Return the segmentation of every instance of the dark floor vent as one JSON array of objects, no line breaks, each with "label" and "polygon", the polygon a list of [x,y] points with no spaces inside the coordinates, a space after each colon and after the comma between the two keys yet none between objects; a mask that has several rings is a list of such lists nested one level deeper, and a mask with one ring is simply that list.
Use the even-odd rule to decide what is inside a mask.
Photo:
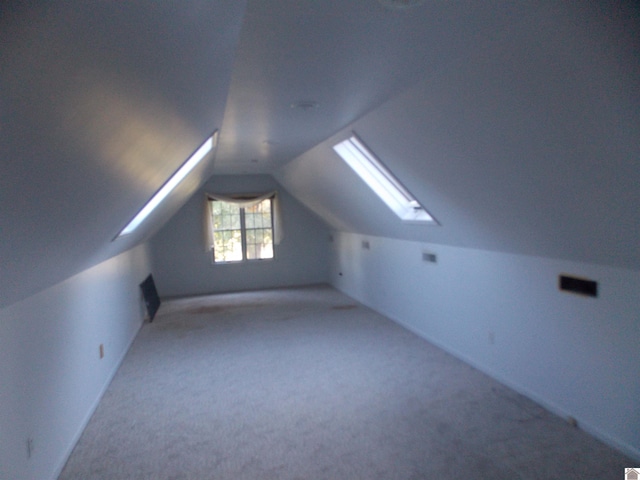
[{"label": "dark floor vent", "polygon": [[161,301],[157,292],[155,284],[153,278],[150,273],[149,275],[140,285],[144,300],[146,306],[150,321],[154,321],[153,320],[160,306]]},{"label": "dark floor vent", "polygon": [[598,293],[598,285],[596,281],[588,280],[565,275],[559,275],[559,286],[560,290],[566,291],[592,297],[597,297]]}]

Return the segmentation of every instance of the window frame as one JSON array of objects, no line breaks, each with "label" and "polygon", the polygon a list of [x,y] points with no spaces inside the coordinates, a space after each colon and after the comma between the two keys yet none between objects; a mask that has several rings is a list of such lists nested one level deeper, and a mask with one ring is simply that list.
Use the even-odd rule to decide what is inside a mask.
[{"label": "window frame", "polygon": [[[215,237],[216,230],[214,226],[215,220],[213,209],[213,202],[232,203],[224,200],[208,197],[207,201],[211,203],[209,211],[211,218],[211,233],[213,241],[211,247],[211,260],[213,265],[240,264],[258,262],[272,261],[276,258],[275,223],[274,217],[275,199],[275,195],[265,198],[255,205],[259,205],[265,201],[269,201],[270,224],[268,228],[271,232],[271,238],[272,256],[264,258],[249,258],[247,253],[248,247],[247,230],[260,230],[253,228],[247,228],[246,221],[246,207],[240,205],[238,206],[240,218],[240,228],[241,248],[242,258],[238,260],[216,260]],[[236,200],[245,200],[250,201],[259,196],[247,195],[230,195],[229,198]]]},{"label": "window frame", "polygon": [[439,223],[415,197],[408,190],[383,162],[371,151],[357,135],[353,132],[350,136],[334,145],[333,150],[358,176],[383,203],[404,223],[424,225],[439,225]]}]

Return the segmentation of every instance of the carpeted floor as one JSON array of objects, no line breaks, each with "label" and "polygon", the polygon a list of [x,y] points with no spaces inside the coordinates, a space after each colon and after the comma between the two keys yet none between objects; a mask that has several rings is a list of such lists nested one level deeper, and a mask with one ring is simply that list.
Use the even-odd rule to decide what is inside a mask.
[{"label": "carpeted floor", "polygon": [[473,479],[619,479],[633,462],[530,401],[327,286],[200,297],[166,302],[153,323],[145,324],[61,474],[60,480],[121,479],[312,480]]}]

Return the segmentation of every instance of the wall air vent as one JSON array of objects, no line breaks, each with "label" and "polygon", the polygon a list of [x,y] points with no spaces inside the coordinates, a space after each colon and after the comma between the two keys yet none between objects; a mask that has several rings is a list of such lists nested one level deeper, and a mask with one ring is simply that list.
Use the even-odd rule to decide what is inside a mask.
[{"label": "wall air vent", "polygon": [[587,296],[594,297],[598,297],[598,285],[596,281],[589,280],[566,275],[559,275],[559,286],[560,290]]},{"label": "wall air vent", "polygon": [[396,10],[402,10],[414,7],[419,6],[425,3],[425,0],[378,0],[380,4],[381,4],[385,7]]},{"label": "wall air vent", "polygon": [[433,263],[437,263],[437,258],[436,254],[427,252],[423,252],[422,255],[422,260],[425,262]]}]

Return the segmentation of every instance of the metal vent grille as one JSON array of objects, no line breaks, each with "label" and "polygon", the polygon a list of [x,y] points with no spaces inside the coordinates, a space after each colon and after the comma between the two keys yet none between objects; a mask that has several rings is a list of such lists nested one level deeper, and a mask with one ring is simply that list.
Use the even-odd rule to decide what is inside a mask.
[{"label": "metal vent grille", "polygon": [[380,4],[388,8],[399,10],[400,9],[405,9],[415,7],[424,4],[426,0],[378,0]]}]

